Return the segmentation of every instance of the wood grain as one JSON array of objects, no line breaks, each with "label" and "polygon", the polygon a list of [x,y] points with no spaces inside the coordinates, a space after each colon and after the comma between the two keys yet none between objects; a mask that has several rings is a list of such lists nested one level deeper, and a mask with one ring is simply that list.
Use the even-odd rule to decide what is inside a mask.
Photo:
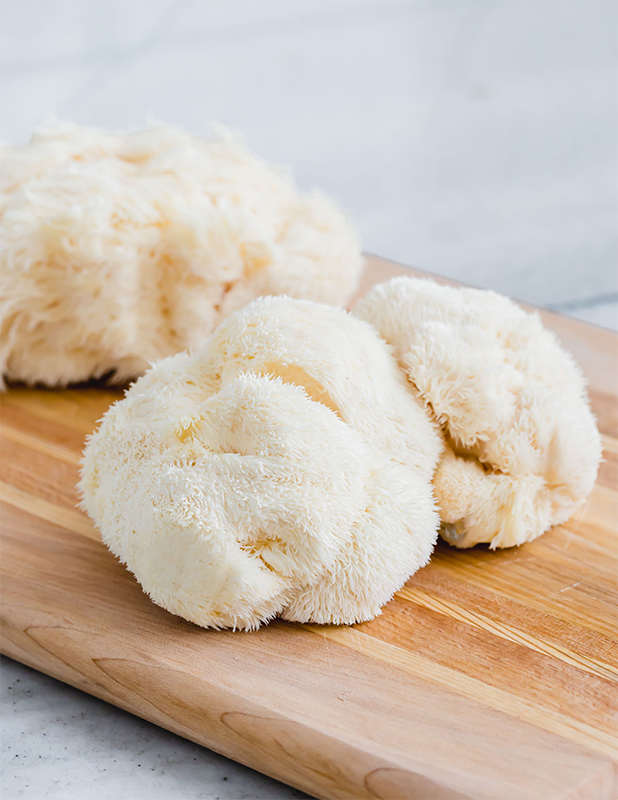
[{"label": "wood grain", "polygon": [[[2,652],[221,753],[322,798],[540,799],[615,797],[618,750],[618,673],[617,578],[618,462],[616,360],[618,336],[544,311],[543,318],[577,357],[588,377],[593,406],[604,437],[606,459],[587,507],[564,526],[521,548],[493,553],[483,547],[461,552],[440,544],[430,565],[417,573],[374,621],[349,628],[275,623],[253,634],[204,631],[152,605],[129,573],[106,550],[89,520],[75,507],[78,464],[85,437],[120,392],[95,385],[57,391],[12,387],[2,398],[0,428]],[[404,269],[370,257],[363,287]]]}]

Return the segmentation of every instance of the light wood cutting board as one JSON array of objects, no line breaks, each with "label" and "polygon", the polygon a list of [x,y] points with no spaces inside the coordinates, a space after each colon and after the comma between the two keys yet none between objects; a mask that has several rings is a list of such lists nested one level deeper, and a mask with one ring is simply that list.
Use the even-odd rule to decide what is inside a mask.
[{"label": "light wood cutting board", "polygon": [[[617,335],[548,313],[543,316],[578,359],[588,376],[594,409],[604,438],[606,459],[587,507],[569,523],[520,548],[492,553],[482,548],[461,552],[440,544],[430,565],[415,575],[375,621],[348,628],[274,623],[255,633],[210,632],[189,624],[152,604],[133,579],[101,543],[89,520],[75,508],[78,462],[86,435],[120,392],[94,386],[58,391],[12,388],[2,397],[1,652],[320,798],[508,799],[614,798],[617,754],[617,583],[618,457],[616,385]],[[370,257],[363,288],[405,270]]]}]

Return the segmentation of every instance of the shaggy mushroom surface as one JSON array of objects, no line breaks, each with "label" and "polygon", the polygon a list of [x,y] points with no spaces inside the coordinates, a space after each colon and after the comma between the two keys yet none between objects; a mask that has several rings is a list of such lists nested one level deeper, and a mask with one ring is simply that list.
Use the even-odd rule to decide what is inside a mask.
[{"label": "shaggy mushroom surface", "polygon": [[277,615],[300,622],[349,623],[372,619],[413,572],[428,561],[437,537],[439,520],[430,483],[443,448],[440,431],[407,383],[389,348],[372,327],[338,308],[282,297],[259,298],[221,324],[211,336],[191,352],[178,354],[154,365],[108,412],[85,450],[80,487],[84,506],[101,531],[105,543],[130,568],[152,599],[168,610],[205,627],[253,629]]},{"label": "shaggy mushroom surface", "polygon": [[588,496],[594,484],[601,456],[600,438],[588,400],[584,378],[577,365],[535,313],[527,313],[504,296],[488,291],[440,286],[433,281],[402,277],[373,287],[357,305],[354,314],[372,325],[388,341],[414,392],[422,396],[443,430],[447,447],[433,482],[442,518],[441,536],[457,547],[470,547],[478,543],[489,543],[491,548],[519,545],[566,521]]},{"label": "shaggy mushroom surface", "polygon": [[353,226],[329,199],[316,192],[302,196],[284,171],[265,164],[228,133],[204,141],[167,126],[119,136],[66,123],[56,123],[35,133],[29,145],[0,149],[0,372],[8,379],[52,385],[64,385],[106,375],[119,382],[142,374],[149,363],[195,345],[225,318],[257,296],[283,294],[337,305],[346,303],[355,290],[363,263]]}]

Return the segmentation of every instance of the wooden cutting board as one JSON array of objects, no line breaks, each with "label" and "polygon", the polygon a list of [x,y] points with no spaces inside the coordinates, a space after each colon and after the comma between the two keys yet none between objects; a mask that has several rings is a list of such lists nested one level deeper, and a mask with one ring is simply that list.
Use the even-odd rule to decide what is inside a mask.
[{"label": "wooden cutting board", "polygon": [[[103,546],[88,519],[75,508],[78,462],[85,437],[120,392],[94,386],[59,391],[12,388],[2,397],[1,650],[9,656],[320,798],[506,799],[614,798],[617,750],[617,574],[618,466],[616,358],[618,337],[611,332],[544,312],[545,322],[558,333],[588,374],[594,408],[605,442],[605,458],[596,487],[584,511],[566,525],[523,547],[494,553],[482,548],[461,552],[440,544],[430,565],[418,572],[374,621],[349,628],[273,623],[255,633],[205,631],[152,605],[132,577]],[[362,288],[405,270],[371,257]]]}]

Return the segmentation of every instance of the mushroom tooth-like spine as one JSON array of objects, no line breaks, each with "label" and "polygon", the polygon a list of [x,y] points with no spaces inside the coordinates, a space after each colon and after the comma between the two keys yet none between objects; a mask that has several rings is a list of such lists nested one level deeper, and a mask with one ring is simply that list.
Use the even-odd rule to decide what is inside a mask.
[{"label": "mushroom tooth-like spine", "polygon": [[86,450],[81,485],[85,507],[100,528],[105,543],[128,565],[156,603],[192,621],[208,627],[253,628],[282,611],[295,587],[315,579],[333,561],[350,524],[364,502],[362,446],[335,414],[306,398],[303,390],[267,376],[240,375],[197,407],[191,431],[170,429],[168,418],[178,394],[153,396],[146,392],[149,415],[144,414],[139,381],[105,418]]},{"label": "mushroom tooth-like spine", "polygon": [[355,291],[363,264],[356,230],[334,203],[317,192],[301,195],[285,172],[264,163],[227,132],[204,141],[167,126],[118,136],[66,123],[56,123],[35,133],[29,145],[0,150],[0,373],[7,379],[58,386],[104,376],[119,382],[141,375],[150,363],[198,344],[225,317],[259,295],[284,293],[328,303],[345,304]]},{"label": "mushroom tooth-like spine", "polygon": [[415,394],[420,394],[443,429],[447,448],[433,482],[441,511],[443,539],[460,548],[486,541],[492,548],[513,546],[535,538],[552,526],[566,521],[588,496],[594,484],[601,456],[600,438],[589,403],[582,372],[551,332],[544,328],[537,313],[529,314],[505,297],[489,291],[440,286],[432,281],[404,277],[373,287],[355,307],[354,314],[373,325],[392,349]]},{"label": "mushroom tooth-like spine", "polygon": [[277,615],[303,622],[349,623],[371,619],[415,570],[427,562],[436,540],[439,520],[430,483],[442,450],[440,434],[418,398],[413,396],[388,347],[370,326],[339,309],[307,301],[271,297],[258,299],[228,319],[199,347],[158,362],[110,410],[85,450],[80,488],[85,509],[97,524],[108,547],[131,569],[154,602],[204,627],[255,628]]}]

